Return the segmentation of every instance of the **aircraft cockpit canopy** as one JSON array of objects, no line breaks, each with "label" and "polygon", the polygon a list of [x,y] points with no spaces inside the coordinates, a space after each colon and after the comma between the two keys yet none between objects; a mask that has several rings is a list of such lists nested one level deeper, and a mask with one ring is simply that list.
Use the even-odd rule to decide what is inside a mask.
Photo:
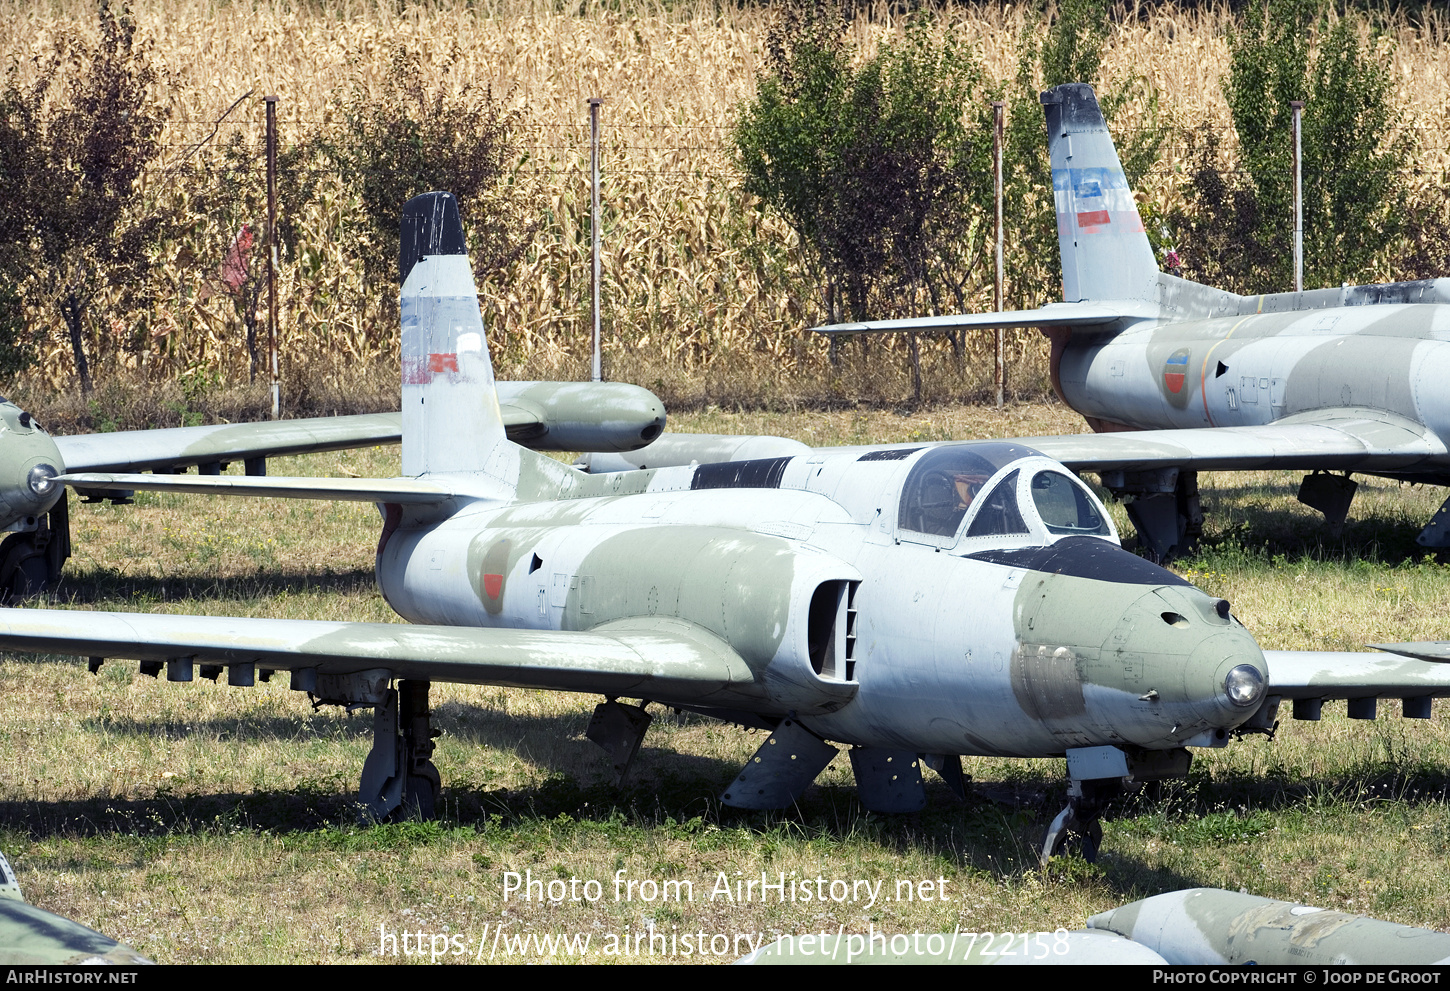
[{"label": "aircraft cockpit canopy", "polygon": [[1009,444],[947,445],[924,452],[911,467],[903,485],[897,520],[900,529],[927,536],[927,542],[944,545],[961,533],[962,539],[1017,536],[1027,542],[1049,543],[1061,536],[1086,535],[1117,539],[1101,505],[1082,482],[1060,466],[1022,446]]}]

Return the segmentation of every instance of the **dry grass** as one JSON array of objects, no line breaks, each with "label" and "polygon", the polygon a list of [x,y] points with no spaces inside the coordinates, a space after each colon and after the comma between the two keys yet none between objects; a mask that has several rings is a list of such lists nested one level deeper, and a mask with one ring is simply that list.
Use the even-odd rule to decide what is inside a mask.
[{"label": "dry grass", "polygon": [[[174,109],[167,166],[207,133],[219,112],[246,90],[278,94],[284,140],[332,127],[347,92],[378,86],[394,47],[407,44],[452,67],[439,85],[481,84],[526,114],[516,184],[523,210],[540,224],[525,256],[482,289],[493,350],[504,375],[579,378],[588,358],[587,97],[605,95],[604,329],[610,375],[655,387],[676,408],[715,401],[788,406],[798,401],[858,399],[890,404],[912,393],[902,342],[881,343],[868,361],[850,348],[842,366],[828,363],[825,343],[802,332],[821,312],[799,254],[779,221],[742,212],[725,138],[737,105],[753,93],[770,9],[687,2],[669,6],[582,4],[565,12],[540,0],[395,5],[351,2],[224,4],[210,0],[140,1],[132,9],[169,83],[155,97]],[[282,279],[284,380],[290,408],[312,410],[309,394],[347,398],[357,370],[393,360],[398,329],[378,322],[345,246],[349,198],[334,184],[302,219],[310,247],[306,265],[287,266]],[[166,247],[159,296],[147,313],[99,312],[90,345],[99,358],[98,379],[155,385],[186,377],[192,397],[245,380],[240,324],[228,300],[200,292],[219,233],[200,216],[195,239]],[[1150,122],[1144,104],[1130,107],[1120,127],[1228,125],[1218,79],[1226,63],[1226,6],[1185,12],[1136,11],[1115,26],[1104,61],[1110,81],[1142,77],[1160,94],[1160,118]],[[1431,10],[1419,28],[1391,17],[1382,38],[1392,51],[1396,96],[1424,137],[1418,164],[1428,181],[1444,178],[1450,153],[1434,136],[1445,131],[1450,52],[1444,15]],[[977,47],[990,80],[1010,81],[1015,74],[1024,5],[981,4],[945,8],[938,26]],[[66,29],[93,30],[91,6],[82,0],[42,3],[4,0],[0,49],[25,65]],[[979,335],[960,369],[940,341],[925,346],[927,400],[985,395],[990,339]],[[38,405],[69,384],[70,360],[58,318],[37,313],[49,340],[43,370],[17,386]],[[1026,332],[1013,338],[1014,390],[1028,398],[1045,393],[1045,346]],[[1174,137],[1145,193],[1160,209],[1179,202],[1186,173],[1186,139]],[[853,29],[866,45],[901,32],[904,23],[884,7],[863,14]],[[116,333],[142,323],[149,329],[144,353],[125,352]],[[263,109],[254,99],[232,121],[259,136]],[[164,182],[152,177],[156,195],[185,196],[176,179]],[[975,306],[989,305],[988,283],[972,296]]]},{"label": "dry grass", "polygon": [[[796,810],[749,814],[721,808],[715,799],[762,738],[701,718],[658,713],[629,783],[615,789],[604,754],[583,738],[593,697],[440,684],[434,687],[447,818],[440,824],[358,828],[348,803],[371,738],[371,716],[312,709],[282,682],[247,689],[143,679],[129,662],[108,662],[96,678],[71,659],[0,663],[0,840],[32,901],[99,927],[164,962],[304,962],[377,960],[379,929],[491,937],[501,922],[507,934],[591,934],[596,962],[608,933],[800,933],[844,926],[846,931],[1028,930],[1078,926],[1090,913],[1162,890],[1206,884],[1302,900],[1424,926],[1450,928],[1450,829],[1446,825],[1450,732],[1442,702],[1433,721],[1350,721],[1332,704],[1320,724],[1287,722],[1273,742],[1258,737],[1200,753],[1191,778],[1108,816],[1104,856],[1093,866],[1071,857],[1039,871],[1032,846],[1061,801],[1061,762],[968,758],[976,792],[962,805],[933,780],[927,810],[911,817],[869,815],[856,804],[847,760],[838,758]],[[63,598],[76,607],[392,621],[370,575],[377,520],[371,507],[141,495],[136,505],[76,507],[76,549]],[[1406,553],[1436,493],[1367,481],[1343,544],[1319,543],[1311,514],[1292,501],[1291,479],[1282,474],[1206,478],[1211,548],[1179,569],[1228,598],[1265,647],[1350,647],[1364,641],[1442,636],[1450,569]],[[1061,406],[1016,405],[1004,411],[947,407],[905,415],[855,410],[784,415],[707,410],[673,417],[676,429],[784,433],[818,444],[1054,433],[1077,428]],[[952,902],[732,904],[707,898],[719,873],[883,881],[947,879]],[[605,895],[597,904],[503,901],[503,872],[602,881]],[[387,476],[397,470],[395,448],[300,458],[273,471]],[[613,877],[694,881],[695,900],[682,904],[613,901]]]}]

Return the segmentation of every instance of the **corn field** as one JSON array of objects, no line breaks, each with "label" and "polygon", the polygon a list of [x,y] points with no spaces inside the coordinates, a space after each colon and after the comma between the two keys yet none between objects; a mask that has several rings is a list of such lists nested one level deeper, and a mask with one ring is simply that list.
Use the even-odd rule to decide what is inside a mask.
[{"label": "corn field", "polygon": [[[87,343],[97,382],[149,387],[201,408],[207,395],[249,388],[241,301],[224,291],[229,263],[261,264],[261,212],[243,230],[198,199],[194,177],[216,172],[222,147],[235,136],[260,148],[265,94],[276,94],[282,144],[330,133],[347,98],[370,92],[400,47],[419,52],[432,86],[486,90],[516,115],[515,160],[504,190],[526,242],[515,258],[478,287],[500,377],[577,378],[587,374],[590,327],[588,98],[602,96],[602,313],[606,376],[652,387],[672,404],[899,401],[912,393],[906,341],[880,340],[865,354],[850,344],[832,361],[825,341],[805,331],[824,316],[815,276],[786,224],[742,198],[728,136],[739,106],[752,96],[771,15],[769,6],[728,7],[692,0],[670,5],[446,0],[420,4],[187,0],[140,0],[129,9],[160,79],[150,97],[168,113],[161,155],[142,174],[143,194],[188,220],[161,248],[152,288],[139,308],[101,297],[90,314]],[[352,193],[337,176],[320,175],[312,198],[288,217],[300,234],[277,279],[284,408],[363,408],[396,402],[397,329],[364,279],[352,249]],[[1139,185],[1151,217],[1184,206],[1190,136],[1205,126],[1221,134],[1222,170],[1235,169],[1235,149],[1221,87],[1230,17],[1226,7],[1181,11],[1168,7],[1120,12],[1104,52],[1106,82],[1142,79],[1157,96],[1156,111],[1139,100],[1122,111],[1114,128],[1159,127],[1167,136],[1159,164]],[[1416,20],[1388,18],[1376,42],[1390,60],[1394,95],[1418,139],[1417,182],[1445,187],[1450,151],[1439,137],[1450,124],[1450,18],[1431,12]],[[932,28],[972,43],[989,79],[1009,89],[1016,77],[1022,40],[1035,22],[1019,5],[980,4],[941,8]],[[8,1],[0,36],[11,72],[23,79],[68,32],[95,31],[95,7],[80,0]],[[25,317],[39,335],[43,359],[6,391],[41,408],[74,391],[74,365],[64,325],[56,314],[31,307]],[[991,388],[991,335],[981,335],[958,358],[942,341],[921,341],[926,399],[985,396]],[[1032,332],[1009,338],[1009,391],[1025,398],[1046,394],[1046,344]],[[863,51],[903,30],[889,6],[859,13],[851,29]],[[991,265],[983,261],[971,299],[978,309],[991,307]],[[281,187],[278,208],[287,215],[290,189]]]}]

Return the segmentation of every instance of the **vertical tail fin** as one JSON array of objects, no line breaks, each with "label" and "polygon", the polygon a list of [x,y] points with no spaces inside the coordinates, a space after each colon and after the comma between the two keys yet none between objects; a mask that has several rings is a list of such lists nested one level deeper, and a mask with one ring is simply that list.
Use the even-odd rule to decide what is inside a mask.
[{"label": "vertical tail fin", "polygon": [[1065,302],[1117,299],[1152,300],[1159,271],[1135,202],[1093,90],[1085,83],[1060,85],[1040,95],[1045,112],[1063,272],[1063,298]]},{"label": "vertical tail fin", "polygon": [[449,192],[431,192],[411,199],[403,209],[400,252],[402,339],[402,472],[410,477],[430,472],[482,472],[506,438],[457,201]]}]

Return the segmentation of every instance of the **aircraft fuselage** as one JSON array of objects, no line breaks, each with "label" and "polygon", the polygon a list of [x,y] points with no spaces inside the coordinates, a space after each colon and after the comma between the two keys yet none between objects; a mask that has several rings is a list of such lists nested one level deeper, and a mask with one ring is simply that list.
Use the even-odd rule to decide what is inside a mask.
[{"label": "aircraft fuselage", "polygon": [[[1425,303],[1365,305],[1220,317],[1179,322],[1143,321],[1112,336],[1076,334],[1061,351],[1056,376],[1066,402],[1088,418],[1137,430],[1262,425],[1301,414],[1337,409],[1380,410],[1422,425],[1443,439],[1450,435],[1450,305]],[[1450,458],[1427,466],[1436,472],[1450,470]]]},{"label": "aircraft fuselage", "polygon": [[1220,743],[1258,708],[1233,704],[1224,681],[1240,664],[1265,669],[1255,642],[1218,601],[1100,536],[1050,537],[1033,509],[1028,480],[1055,466],[1039,455],[1010,461],[979,487],[984,494],[1006,485],[1032,534],[974,535],[971,511],[943,536],[911,532],[899,518],[903,487],[921,458],[895,451],[890,461],[817,455],[742,464],[768,466],[754,478],[745,467],[741,486],[699,489],[693,467],[589,478],[591,489],[572,500],[472,506],[436,523],[397,522],[381,541],[377,577],[391,606],[413,623],[547,630],[602,630],[641,618],[690,623],[724,640],[751,667],[758,692],[718,706],[775,720],[791,714],[820,737],[864,746],[922,753],[1052,757],[1073,748],[1112,745],[1158,750]]}]

